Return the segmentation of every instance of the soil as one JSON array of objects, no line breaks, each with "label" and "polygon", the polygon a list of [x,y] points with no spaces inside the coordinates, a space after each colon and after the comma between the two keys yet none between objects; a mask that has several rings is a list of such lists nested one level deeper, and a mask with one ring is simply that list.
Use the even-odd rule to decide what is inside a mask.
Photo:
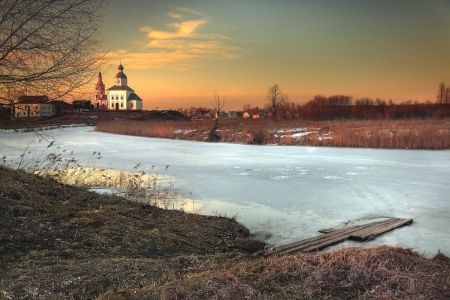
[{"label": "soil", "polygon": [[[190,256],[244,257],[264,248],[264,243],[253,238],[248,230],[234,219],[217,216],[205,216],[173,210],[165,210],[141,203],[131,202],[119,197],[100,195],[82,188],[63,185],[52,180],[28,174],[22,171],[14,171],[0,166],[0,176],[2,183],[0,194],[0,225],[2,229],[0,237],[0,270],[10,270],[3,273],[0,285],[0,299],[6,295],[14,295],[15,299],[33,294],[43,296],[55,295],[55,299],[80,293],[89,299],[121,283],[121,278],[141,276],[138,270],[133,270],[134,260],[145,261],[150,265],[151,277],[155,279],[164,272],[153,268],[164,261],[170,264],[174,260],[181,264],[189,264]],[[140,280],[149,280],[143,274]]]}]

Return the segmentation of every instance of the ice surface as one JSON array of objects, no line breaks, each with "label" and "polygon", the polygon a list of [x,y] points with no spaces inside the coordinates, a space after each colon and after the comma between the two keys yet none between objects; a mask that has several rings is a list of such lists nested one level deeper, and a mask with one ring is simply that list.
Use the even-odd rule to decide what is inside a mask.
[{"label": "ice surface", "polygon": [[[0,157],[7,156],[6,163],[13,167],[23,152],[27,152],[26,159],[44,157],[46,153],[58,151],[66,158],[72,150],[79,164],[94,164],[98,167],[129,170],[139,163],[148,168],[154,165],[161,173],[166,166],[179,192],[189,200],[186,209],[197,211],[201,208],[203,214],[234,216],[261,238],[274,245],[279,245],[318,235],[318,230],[331,227],[341,228],[349,221],[354,222],[386,217],[414,218],[412,226],[405,226],[378,237],[368,245],[385,244],[411,247],[432,257],[439,250],[450,256],[450,150],[433,151],[277,146],[264,146],[198,142],[136,137],[95,132],[92,127],[42,130],[38,135],[28,132],[0,132]],[[101,159],[93,160],[93,151],[101,152]],[[57,150],[47,145],[53,140]]]}]

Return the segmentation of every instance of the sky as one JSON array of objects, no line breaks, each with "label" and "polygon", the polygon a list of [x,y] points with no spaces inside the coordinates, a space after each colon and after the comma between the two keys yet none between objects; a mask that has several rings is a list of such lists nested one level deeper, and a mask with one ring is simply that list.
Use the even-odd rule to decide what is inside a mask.
[{"label": "sky", "polygon": [[337,94],[392,100],[397,103],[409,100],[434,101],[440,82],[450,83],[450,0],[387,0],[369,1],[347,0],[280,0],[234,0],[224,1],[202,0],[111,0],[105,11],[103,26],[99,29],[103,37],[102,50],[108,53],[110,60],[101,70],[106,88],[112,87],[120,61],[128,78],[128,84],[143,100],[145,110],[198,106],[213,107],[215,93],[225,102],[224,110],[241,110],[244,104],[262,107],[267,103],[266,96],[269,87],[278,82],[291,102],[304,103],[318,94],[329,96]]}]

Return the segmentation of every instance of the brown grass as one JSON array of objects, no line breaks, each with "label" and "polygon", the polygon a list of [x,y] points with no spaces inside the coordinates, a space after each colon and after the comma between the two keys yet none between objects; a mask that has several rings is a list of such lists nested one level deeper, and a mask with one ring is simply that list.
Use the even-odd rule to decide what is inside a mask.
[{"label": "brown grass", "polygon": [[333,122],[329,122],[329,134],[327,135],[319,131],[318,134],[311,137],[311,144],[317,146],[355,147],[374,148],[420,149],[450,149],[450,122],[438,120],[409,120],[407,121],[385,121]]},{"label": "brown grass", "polygon": [[247,229],[233,219],[221,217],[211,217],[160,209],[116,197],[101,195],[79,188],[65,185],[33,175],[0,166],[1,187],[0,192],[0,271],[0,299],[203,299],[450,299],[450,259],[441,253],[430,259],[409,249],[383,246],[373,248],[351,247],[333,251],[267,258],[253,256],[263,245],[252,237]]},{"label": "brown grass", "polygon": [[[331,252],[319,253],[298,254],[290,256],[256,259],[239,263],[219,272],[215,271],[208,271],[181,281],[176,285],[176,289],[189,299],[443,299],[449,296],[450,290],[450,259],[440,254],[436,255],[433,259],[427,259],[410,249],[382,246],[373,248],[351,247]],[[163,289],[161,293],[161,299],[175,299],[168,292],[173,291],[175,286],[170,286]],[[446,269],[445,273],[439,273]]]},{"label": "brown grass", "polygon": [[[314,146],[349,147],[407,149],[450,149],[450,120],[428,120],[364,121],[319,121],[315,122],[297,121],[287,121],[275,122],[269,119],[247,120],[243,119],[221,120],[222,125],[218,131],[221,142],[249,144],[307,145]],[[100,122],[96,130],[106,132],[131,135],[189,140],[207,141],[209,131],[213,126],[214,120],[194,121],[152,121],[142,122],[117,120],[119,121]]]},{"label": "brown grass", "polygon": [[175,138],[175,121],[140,121],[120,120],[114,121],[106,121],[102,122],[97,125],[97,130],[100,131],[118,134],[140,136],[148,137],[171,138]]}]

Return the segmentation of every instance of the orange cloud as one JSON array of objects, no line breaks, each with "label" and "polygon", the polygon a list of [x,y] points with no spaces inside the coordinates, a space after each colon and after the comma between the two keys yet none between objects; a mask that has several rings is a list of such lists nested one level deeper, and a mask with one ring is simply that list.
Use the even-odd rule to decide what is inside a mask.
[{"label": "orange cloud", "polygon": [[173,32],[169,31],[163,31],[155,30],[150,27],[144,27],[140,28],[140,31],[146,33],[147,37],[151,39],[169,39],[189,37],[189,36],[193,35],[196,30],[202,25],[206,23],[206,20],[192,20],[179,23],[173,23],[168,26],[175,29]]},{"label": "orange cloud", "polygon": [[[232,39],[230,37],[207,32],[206,27],[209,22],[201,13],[184,7],[178,7],[173,11],[168,13],[169,17],[178,21],[167,24],[169,30],[160,30],[156,28],[148,26],[140,28],[140,31],[145,34],[146,40],[134,42],[139,50],[136,52],[131,52],[123,49],[115,51],[116,55],[122,62],[127,64],[127,69],[141,69],[160,68],[182,70],[186,69],[208,60],[213,60],[236,59],[241,56],[238,54],[239,48],[230,44]],[[193,18],[181,20],[187,17],[196,16]],[[198,32],[200,28],[203,28],[202,33]],[[202,15],[202,19],[197,17]]]}]

